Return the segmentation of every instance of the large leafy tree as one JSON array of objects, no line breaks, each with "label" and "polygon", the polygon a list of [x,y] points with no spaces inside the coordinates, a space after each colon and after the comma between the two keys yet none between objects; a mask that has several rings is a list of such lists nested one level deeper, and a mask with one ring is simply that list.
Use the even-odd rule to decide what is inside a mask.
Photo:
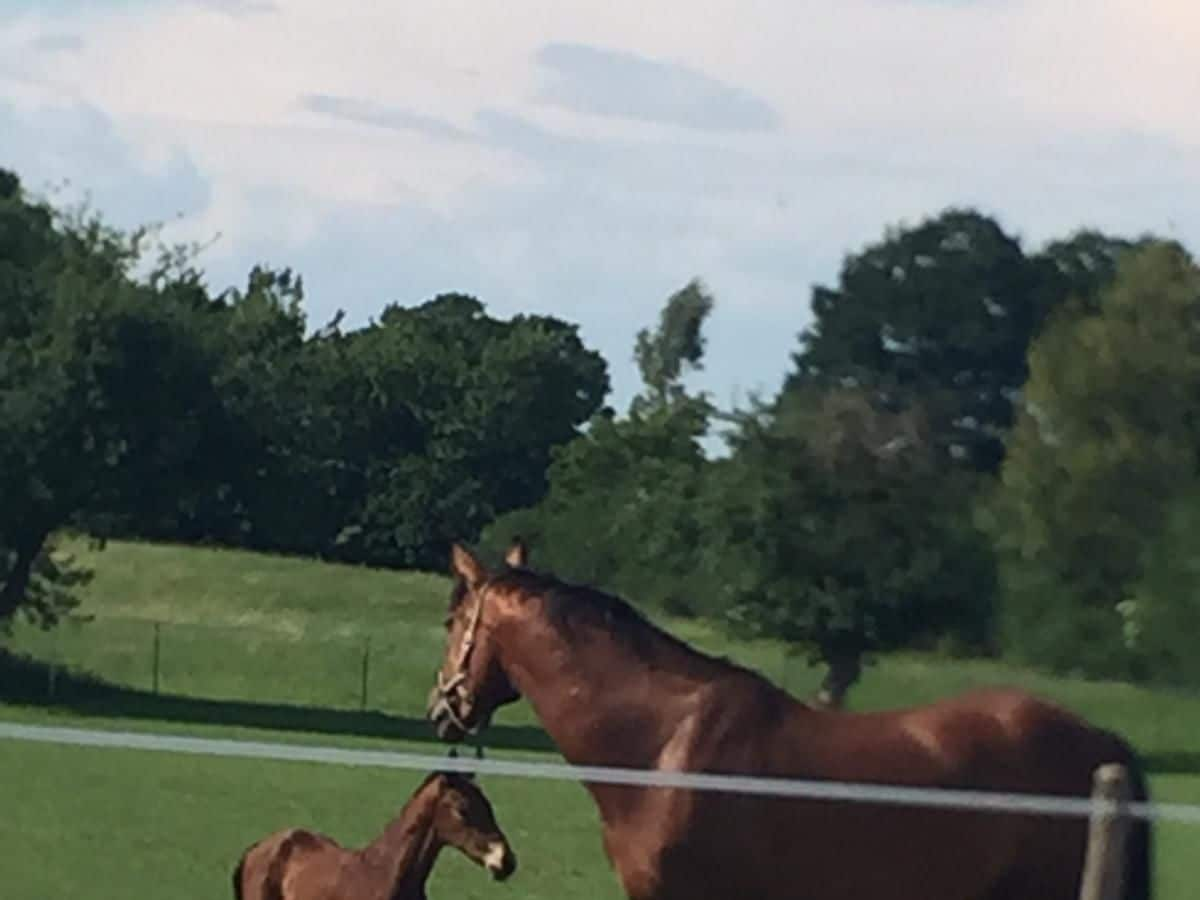
[{"label": "large leafy tree", "polygon": [[874,651],[936,641],[949,635],[978,646],[986,643],[992,598],[990,561],[981,536],[964,522],[963,499],[972,476],[965,472],[946,473],[930,440],[928,421],[914,407],[898,413],[879,409],[870,393],[856,387],[791,390],[774,405],[746,415],[733,437],[733,455],[719,464],[704,508],[707,549],[703,562],[713,610],[740,630],[782,639],[809,651],[810,660],[827,668],[817,701],[837,708],[861,673],[864,657]]},{"label": "large leafy tree", "polygon": [[[864,653],[948,635],[987,646],[995,596],[994,562],[987,542],[973,520],[976,497],[1003,458],[1006,439],[1028,370],[1027,349],[1050,313],[1070,297],[1091,306],[1132,243],[1083,229],[1030,255],[993,220],[973,210],[951,209],[914,226],[889,230],[880,241],[846,257],[836,287],[817,287],[813,294],[814,323],[802,336],[794,367],[777,401],[747,418],[734,438],[734,454],[715,481],[726,495],[706,508],[718,516],[712,531],[724,545],[708,557],[740,576],[729,581],[716,607],[745,627],[776,634],[808,647],[828,671],[820,699],[836,706],[859,673]],[[729,554],[754,563],[736,568],[725,560]]]},{"label": "large leafy tree", "polygon": [[[173,303],[196,309],[190,321],[192,339],[205,349],[212,391],[203,400],[212,407],[203,413],[206,423],[190,458],[181,462],[176,478],[146,481],[117,527],[127,535],[187,541],[204,539],[259,548],[313,552],[329,525],[327,504],[311,510],[313,499],[326,496],[326,484],[321,481],[321,464],[334,450],[329,420],[314,415],[312,397],[302,364],[305,345],[301,282],[292,272],[253,268],[243,289],[233,288],[210,298],[198,272],[160,287]],[[178,397],[181,413],[195,415],[202,412],[187,406],[202,399],[197,395]]]},{"label": "large leafy tree", "polygon": [[1121,258],[1129,251],[1151,245],[1155,239],[1147,237],[1132,240],[1105,234],[1094,229],[1079,229],[1067,237],[1049,242],[1032,258],[1039,267],[1039,275],[1047,284],[1046,294],[1051,304],[1051,311],[1068,302],[1092,311],[1097,311],[1101,293],[1114,281]]},{"label": "large leafy tree", "polygon": [[608,389],[607,365],[600,355],[582,345],[575,326],[548,316],[518,316],[506,322],[487,315],[478,299],[450,293],[414,307],[390,306],[376,324],[351,335],[342,350],[356,375],[347,387],[354,399],[349,432],[355,434],[353,462],[363,474],[366,486],[343,532],[343,555],[403,565],[439,565],[452,540],[474,536],[497,515],[538,502],[546,492],[546,473],[554,449],[569,442],[600,405]]},{"label": "large leafy tree", "polygon": [[39,573],[54,576],[53,566],[44,559],[48,539],[66,525],[88,523],[98,526],[135,504],[151,484],[181,479],[219,408],[212,382],[212,361],[208,347],[199,338],[204,306],[189,289],[189,276],[168,262],[156,269],[148,282],[135,280],[130,272],[141,257],[143,235],[124,236],[85,214],[63,215],[26,197],[14,176],[0,178],[0,474],[0,548],[0,621],[8,621],[24,605],[47,622],[57,613],[46,601],[54,595],[39,580]]},{"label": "large leafy tree", "polygon": [[812,299],[813,325],[803,334],[786,390],[812,386],[855,386],[870,392],[880,407],[898,411],[917,403],[930,418],[931,439],[938,448],[980,470],[993,471],[1003,456],[1003,433],[1012,421],[1012,399],[1026,378],[1026,349],[1054,299],[1043,268],[1026,257],[1018,242],[991,219],[974,211],[953,209],[911,227],[890,230],[883,239],[845,258],[836,287],[816,286]]},{"label": "large leafy tree", "polygon": [[[1162,540],[1179,547],[1180,521],[1188,521],[1186,505],[1196,494],[1200,432],[1200,271],[1182,247],[1170,242],[1146,242],[1120,259],[1116,281],[1093,303],[1072,304],[1055,317],[1030,352],[1031,376],[1004,470],[993,524],[1006,583],[1005,637],[1013,649],[1036,662],[1109,674],[1151,672],[1156,662],[1138,643],[1147,617],[1164,623],[1177,596],[1164,586]],[[1182,571],[1194,558],[1175,556]]]},{"label": "large leafy tree", "polygon": [[519,316],[507,322],[488,316],[478,299],[446,294],[415,307],[388,306],[377,323],[344,333],[336,320],[306,338],[301,280],[290,272],[255,268],[243,289],[230,289],[210,303],[205,333],[216,354],[215,376],[223,427],[210,433],[197,457],[213,463],[189,493],[176,495],[174,516],[151,517],[144,508],[127,525],[133,533],[188,539],[209,539],[276,552],[301,553],[382,565],[426,566],[439,564],[451,540],[474,534],[497,513],[534,502],[542,496],[551,449],[571,439],[600,403],[608,385],[604,359],[581,344],[575,327],[554,318]]},{"label": "large leafy tree", "polygon": [[484,535],[489,548],[498,550],[517,532],[536,543],[539,563],[568,578],[599,585],[678,612],[693,610],[701,603],[696,564],[702,538],[697,510],[708,465],[700,441],[708,430],[711,409],[706,397],[690,394],[683,382],[688,374],[702,367],[704,346],[703,327],[715,301],[698,280],[690,282],[666,300],[655,326],[639,331],[634,352],[644,387],[632,401],[627,416],[619,417],[607,411],[593,419],[586,433],[556,452],[549,470],[549,492],[541,503],[500,518]]}]

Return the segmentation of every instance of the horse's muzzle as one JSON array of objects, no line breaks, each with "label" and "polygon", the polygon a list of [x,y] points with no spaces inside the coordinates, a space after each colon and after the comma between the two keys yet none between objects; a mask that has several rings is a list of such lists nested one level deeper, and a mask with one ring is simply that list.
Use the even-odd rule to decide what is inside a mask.
[{"label": "horse's muzzle", "polygon": [[461,742],[466,736],[466,732],[459,723],[459,718],[450,707],[448,698],[435,685],[430,691],[427,701],[427,717],[432,724],[438,738],[444,742],[453,744]]}]

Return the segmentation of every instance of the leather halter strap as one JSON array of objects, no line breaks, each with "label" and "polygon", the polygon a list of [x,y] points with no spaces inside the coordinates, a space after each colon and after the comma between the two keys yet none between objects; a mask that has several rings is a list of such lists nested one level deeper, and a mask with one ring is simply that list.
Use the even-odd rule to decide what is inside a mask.
[{"label": "leather halter strap", "polygon": [[473,701],[465,686],[468,665],[471,653],[475,645],[478,627],[482,616],[485,581],[479,588],[469,591],[475,601],[466,629],[459,647],[453,675],[445,677],[439,668],[436,677],[436,687],[443,702],[442,708],[454,725],[464,732],[471,732],[463,722],[462,715],[452,701],[456,700],[468,709]]}]

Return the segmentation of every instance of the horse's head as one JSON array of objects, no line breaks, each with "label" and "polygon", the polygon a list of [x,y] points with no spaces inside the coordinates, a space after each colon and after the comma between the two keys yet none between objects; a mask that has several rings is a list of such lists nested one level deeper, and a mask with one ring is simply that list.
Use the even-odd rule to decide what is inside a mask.
[{"label": "horse's head", "polygon": [[[486,724],[496,709],[519,698],[520,694],[511,683],[498,658],[495,631],[498,619],[497,598],[490,584],[491,575],[470,551],[456,544],[452,549],[452,572],[455,581],[445,623],[447,634],[445,654],[428,699],[427,714],[441,740],[455,743]],[[525,545],[517,538],[508,551],[504,560],[509,566],[524,567],[527,555]]]},{"label": "horse's head", "polygon": [[492,805],[472,777],[464,774],[442,772],[434,776],[432,786],[436,791],[434,817],[434,826],[438,839],[442,844],[455,847],[470,859],[488,870],[496,880],[505,880],[516,870],[516,856],[505,835],[496,822]]}]

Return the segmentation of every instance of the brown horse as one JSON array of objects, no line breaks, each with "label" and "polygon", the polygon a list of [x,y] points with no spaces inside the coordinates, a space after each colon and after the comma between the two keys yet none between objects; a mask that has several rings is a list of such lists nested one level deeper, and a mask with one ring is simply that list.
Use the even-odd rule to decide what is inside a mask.
[{"label": "brown horse", "polygon": [[[1031,695],[1011,690],[979,691],[923,707],[865,714],[819,710],[806,706],[752,671],[699,652],[649,623],[622,599],[527,570],[524,546],[513,544],[500,571],[490,572],[468,550],[454,546],[446,655],[430,697],[428,714],[441,738],[452,743],[485,726],[496,708],[524,696],[566,759],[574,764],[1066,795],[1088,796],[1095,767],[1114,761],[1129,767],[1138,801],[1146,798],[1145,784],[1131,749],[1123,740]],[[736,897],[785,900],[1077,900],[1086,842],[1087,821],[1077,818],[791,798],[587,783],[602,818],[604,848],[628,896],[634,900],[731,900]],[[1125,899],[1146,900],[1150,895],[1150,826],[1138,820],[1129,837]]]},{"label": "brown horse", "polygon": [[374,842],[356,852],[345,848],[323,834],[295,828],[279,831],[256,842],[243,853],[231,876],[235,900],[418,900],[426,897],[425,885],[441,848],[454,846],[472,860],[488,869],[497,880],[504,880],[516,869],[515,854],[496,823],[490,802],[469,776],[436,772],[424,780],[401,811]]}]

